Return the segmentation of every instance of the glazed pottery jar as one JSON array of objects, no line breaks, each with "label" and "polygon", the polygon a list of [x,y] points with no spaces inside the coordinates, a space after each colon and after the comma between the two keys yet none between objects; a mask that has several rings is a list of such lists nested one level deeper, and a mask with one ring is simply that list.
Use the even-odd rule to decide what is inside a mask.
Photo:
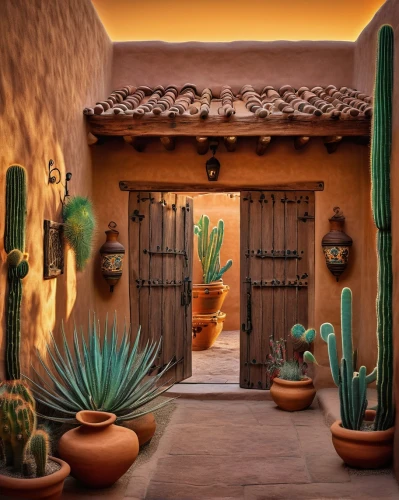
[{"label": "glazed pottery jar", "polygon": [[221,280],[208,284],[194,284],[192,291],[192,314],[214,314],[221,310],[224,301],[230,288],[228,285],[224,285],[222,280]]},{"label": "glazed pottery jar", "polygon": [[350,248],[352,246],[353,242],[352,238],[345,233],[344,230],[345,218],[339,207],[334,207],[334,216],[329,219],[330,225],[330,232],[325,235],[322,240],[322,245],[327,267],[336,279],[337,281],[346,268],[348,263]]},{"label": "glazed pottery jar", "polygon": [[123,269],[123,264],[125,253],[125,249],[121,243],[118,240],[119,233],[116,229],[116,223],[112,221],[109,224],[109,230],[105,231],[106,237],[106,241],[100,249],[101,261],[101,271],[104,278],[110,286],[111,293],[122,275]]},{"label": "glazed pottery jar", "polygon": [[155,417],[153,413],[149,413],[144,416],[123,422],[122,425],[136,433],[139,441],[139,446],[141,447],[150,442],[156,430],[156,422]]},{"label": "glazed pottery jar", "polygon": [[220,311],[218,313],[210,314],[203,314],[193,315],[192,324],[193,331],[192,346],[193,351],[205,350],[210,348],[216,341],[223,329],[223,324],[227,314]]},{"label": "glazed pottery jar", "polygon": [[[375,469],[385,467],[392,461],[393,451],[394,426],[384,431],[367,431],[346,429],[342,427],[342,421],[338,420],[331,425],[332,441],[337,453],[346,464],[353,467],[365,469]],[[375,410],[366,410],[365,421],[373,422],[376,414]]]},{"label": "glazed pottery jar", "polygon": [[114,425],[116,418],[114,414],[105,412],[84,410],[77,413],[76,418],[82,425],[65,433],[59,441],[59,455],[71,466],[71,475],[86,485],[93,488],[102,488],[111,486],[126,472],[136,459],[139,451],[139,442],[136,434],[131,430],[121,426]]},{"label": "glazed pottery jar", "polygon": [[270,389],[270,393],[274,401],[278,407],[286,411],[297,411],[306,409],[311,405],[315,396],[316,392],[311,378],[307,377],[299,381],[293,381],[285,380],[277,377],[273,379],[273,383]]}]

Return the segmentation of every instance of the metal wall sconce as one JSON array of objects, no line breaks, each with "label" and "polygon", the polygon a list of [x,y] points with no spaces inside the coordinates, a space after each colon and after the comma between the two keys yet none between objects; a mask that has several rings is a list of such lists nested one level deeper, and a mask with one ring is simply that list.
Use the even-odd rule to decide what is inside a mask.
[{"label": "metal wall sconce", "polygon": [[[51,159],[49,160],[48,169],[48,183],[51,184],[59,184],[61,181],[61,174],[60,170],[56,167],[54,167],[55,162]],[[72,173],[67,171],[65,179],[65,183],[64,190],[65,188],[64,197],[62,202],[64,205],[65,199],[66,197],[70,196],[69,194],[68,187],[68,183],[71,179],[72,177]]]},{"label": "metal wall sconce", "polygon": [[212,152],[213,156],[209,159],[207,160],[206,165],[206,169],[208,180],[209,181],[217,181],[218,179],[219,174],[221,165],[219,161],[215,158],[215,154],[218,146],[218,141],[214,139],[210,141],[210,146],[209,146]]},{"label": "metal wall sconce", "polygon": [[101,261],[101,271],[104,278],[110,286],[110,292],[113,292],[114,287],[122,276],[123,268],[123,263],[125,252],[125,248],[118,240],[119,233],[116,229],[117,225],[114,221],[111,221],[108,226],[109,230],[105,231],[106,237],[106,241],[100,249]]},{"label": "metal wall sconce", "polygon": [[322,238],[322,246],[326,261],[327,268],[335,276],[337,283],[341,275],[345,270],[347,266],[349,257],[350,249],[353,243],[352,238],[346,234],[343,230],[345,222],[345,218],[339,207],[333,207],[334,216],[329,219],[330,225],[330,231]]}]

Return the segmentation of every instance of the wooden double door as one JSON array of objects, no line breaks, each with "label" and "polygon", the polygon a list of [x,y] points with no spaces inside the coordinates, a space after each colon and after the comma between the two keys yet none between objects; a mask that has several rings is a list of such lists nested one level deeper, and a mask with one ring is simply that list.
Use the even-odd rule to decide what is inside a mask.
[{"label": "wooden double door", "polygon": [[[289,341],[289,330],[297,321],[307,326],[309,297],[313,294],[314,244],[314,191],[242,191],[241,195],[240,266],[241,280],[240,387],[267,390],[266,362],[269,351],[270,337],[277,339],[286,338],[288,356],[292,357],[292,347]],[[177,363],[169,376],[177,382],[191,376],[192,362],[191,348],[192,328],[191,293],[193,257],[193,199],[183,194],[152,192],[131,192],[129,200],[129,243],[131,322],[134,333],[141,326],[143,340],[163,338],[162,346],[157,363],[158,370],[173,358]]]}]

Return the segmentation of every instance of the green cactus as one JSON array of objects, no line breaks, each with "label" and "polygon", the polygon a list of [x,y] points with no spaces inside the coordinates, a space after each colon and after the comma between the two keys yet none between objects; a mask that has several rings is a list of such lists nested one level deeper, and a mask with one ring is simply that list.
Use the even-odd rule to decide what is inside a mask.
[{"label": "green cactus", "polygon": [[392,107],[394,52],[394,34],[391,26],[386,25],[381,27],[378,36],[377,63],[374,97],[374,111],[371,154],[372,204],[373,216],[377,230],[378,278],[377,305],[378,374],[377,382],[378,402],[377,414],[375,421],[375,430],[385,430],[394,425],[393,386],[393,349],[392,326],[392,288],[393,284],[392,261],[391,216],[390,189],[390,170],[392,135]]},{"label": "green cactus", "polygon": [[[331,371],[334,382],[339,387],[340,407],[342,424],[344,428],[355,430],[360,430],[364,417],[365,410],[367,409],[367,385],[376,380],[377,372],[376,368],[368,375],[366,375],[366,367],[360,367],[359,372],[354,371],[353,362],[352,316],[352,291],[348,288],[343,288],[341,296],[341,326],[342,348],[342,357],[341,364],[339,364],[336,337],[333,326],[329,323],[321,325],[320,336],[328,345],[328,351]],[[308,351],[304,353],[304,360],[308,363],[317,363],[316,358]]]},{"label": "green cactus", "polygon": [[75,196],[70,198],[68,202],[64,207],[63,211],[64,225],[64,234],[74,251],[76,258],[76,266],[78,270],[83,270],[92,252],[93,237],[95,228],[95,219],[92,204],[88,198],[79,196]]},{"label": "green cactus", "polygon": [[293,346],[295,352],[299,353],[303,353],[305,351],[310,348],[310,344],[314,341],[316,334],[315,329],[308,329],[306,330],[304,326],[300,324],[295,324],[291,329],[290,334]]},{"label": "green cactus", "polygon": [[22,279],[28,274],[29,266],[26,260],[24,260],[27,198],[26,175],[25,169],[18,165],[13,165],[7,170],[6,179],[6,215],[4,239],[4,246],[7,253],[8,271],[8,295],[6,313],[6,379],[11,380],[18,380],[20,376],[20,362],[19,358],[20,344],[20,313],[22,297]]},{"label": "green cactus", "polygon": [[33,455],[36,465],[36,476],[40,477],[44,476],[48,459],[49,451],[49,441],[48,434],[42,430],[38,430],[32,437],[29,444],[31,453]]},{"label": "green cactus", "polygon": [[198,236],[198,254],[201,262],[203,274],[203,283],[208,284],[217,281],[222,278],[223,274],[232,266],[232,259],[228,260],[225,266],[220,269],[220,252],[224,236],[224,224],[223,220],[219,220],[217,227],[213,228],[209,237],[209,227],[210,221],[208,215],[202,215],[197,225],[194,226],[194,234]]}]

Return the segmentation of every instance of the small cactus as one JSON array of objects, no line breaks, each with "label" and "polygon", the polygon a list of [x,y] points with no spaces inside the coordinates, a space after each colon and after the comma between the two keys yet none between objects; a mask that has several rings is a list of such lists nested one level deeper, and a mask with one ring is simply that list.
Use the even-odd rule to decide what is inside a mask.
[{"label": "small cactus", "polygon": [[298,353],[302,353],[306,351],[306,350],[310,348],[310,344],[314,341],[316,335],[316,331],[313,329],[308,329],[306,330],[304,326],[300,324],[295,324],[291,329],[290,333],[293,345],[294,351]]},{"label": "small cactus", "polygon": [[40,477],[44,476],[48,459],[49,451],[49,441],[48,434],[43,430],[38,430],[32,437],[29,444],[31,453],[33,455],[36,465],[36,476]]},{"label": "small cactus", "polygon": [[220,264],[220,252],[224,236],[224,221],[219,219],[217,227],[213,228],[209,237],[209,229],[210,221],[208,215],[202,215],[197,225],[194,226],[194,234],[198,236],[198,254],[201,262],[203,274],[203,283],[208,284],[220,280],[225,272],[232,266],[232,259],[228,260],[226,264],[221,269]]}]

